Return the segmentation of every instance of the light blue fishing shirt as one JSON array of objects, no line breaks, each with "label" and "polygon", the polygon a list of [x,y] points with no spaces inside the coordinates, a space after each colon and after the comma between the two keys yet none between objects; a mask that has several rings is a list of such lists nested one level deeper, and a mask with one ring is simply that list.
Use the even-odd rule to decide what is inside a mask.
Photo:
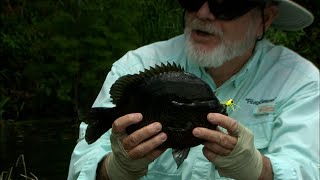
[{"label": "light blue fishing shirt", "polygon": [[[186,71],[194,74],[209,84],[220,101],[226,101],[232,97],[238,106],[235,111],[229,110],[229,116],[235,119],[250,129],[254,135],[254,142],[257,149],[271,160],[274,175],[274,179],[285,180],[299,180],[303,179],[310,180],[319,179],[319,74],[319,70],[311,63],[292,51],[282,46],[276,46],[266,40],[258,42],[251,58],[241,70],[217,89],[212,79],[205,69],[200,67],[188,60],[185,53],[184,34],[170,40],[154,43],[129,52],[113,64],[112,69],[108,74],[101,90],[92,107],[113,107],[109,93],[110,86],[121,76],[128,74],[134,74],[152,66],[174,62],[182,66]],[[202,144],[191,149],[188,157],[178,169],[172,155],[173,150],[169,149],[157,159],[148,166],[148,174],[140,179],[161,180],[204,180],[227,179],[219,176],[214,164],[208,161],[202,153]],[[110,130],[94,143],[89,146],[84,139],[86,124],[82,123],[80,127],[80,134],[79,141],[74,150],[71,158],[68,179],[95,180],[97,164],[111,150],[110,137]]]}]

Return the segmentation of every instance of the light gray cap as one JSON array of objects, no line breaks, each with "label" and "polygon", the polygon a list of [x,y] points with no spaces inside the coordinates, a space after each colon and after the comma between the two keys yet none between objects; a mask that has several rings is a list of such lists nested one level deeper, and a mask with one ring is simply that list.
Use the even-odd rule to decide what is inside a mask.
[{"label": "light gray cap", "polygon": [[278,15],[272,24],[272,26],[278,29],[289,31],[292,31],[301,30],[308,26],[312,24],[314,17],[312,13],[305,8],[298,4],[290,0],[274,0],[272,1],[278,3],[279,11]]}]

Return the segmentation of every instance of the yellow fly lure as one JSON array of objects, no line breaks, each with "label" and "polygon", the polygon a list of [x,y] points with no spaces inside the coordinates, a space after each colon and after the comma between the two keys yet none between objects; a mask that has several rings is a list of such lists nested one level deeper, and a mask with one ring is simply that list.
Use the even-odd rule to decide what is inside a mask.
[{"label": "yellow fly lure", "polygon": [[222,104],[228,107],[230,107],[234,112],[235,110],[235,106],[239,108],[240,108],[233,100],[232,98],[227,101],[223,102],[222,103]]}]

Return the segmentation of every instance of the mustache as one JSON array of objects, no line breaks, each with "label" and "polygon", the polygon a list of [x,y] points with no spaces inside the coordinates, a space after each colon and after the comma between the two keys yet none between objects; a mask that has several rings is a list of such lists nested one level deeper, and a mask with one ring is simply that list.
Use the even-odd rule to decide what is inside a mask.
[{"label": "mustache", "polygon": [[207,33],[212,34],[219,37],[223,37],[223,33],[221,29],[219,29],[213,25],[199,19],[195,19],[191,20],[188,18],[187,17],[186,28],[190,31],[195,30],[202,31]]}]

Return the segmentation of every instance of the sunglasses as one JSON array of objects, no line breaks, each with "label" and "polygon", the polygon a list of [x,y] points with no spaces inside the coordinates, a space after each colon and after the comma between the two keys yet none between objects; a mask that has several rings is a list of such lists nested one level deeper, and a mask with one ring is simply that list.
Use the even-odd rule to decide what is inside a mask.
[{"label": "sunglasses", "polygon": [[227,21],[235,19],[242,16],[248,12],[252,9],[256,7],[263,7],[265,3],[264,2],[263,0],[182,0],[178,0],[182,8],[183,8],[187,11],[192,12],[198,11],[206,1],[208,2],[209,8],[211,13],[217,18],[221,20],[225,20]]}]

